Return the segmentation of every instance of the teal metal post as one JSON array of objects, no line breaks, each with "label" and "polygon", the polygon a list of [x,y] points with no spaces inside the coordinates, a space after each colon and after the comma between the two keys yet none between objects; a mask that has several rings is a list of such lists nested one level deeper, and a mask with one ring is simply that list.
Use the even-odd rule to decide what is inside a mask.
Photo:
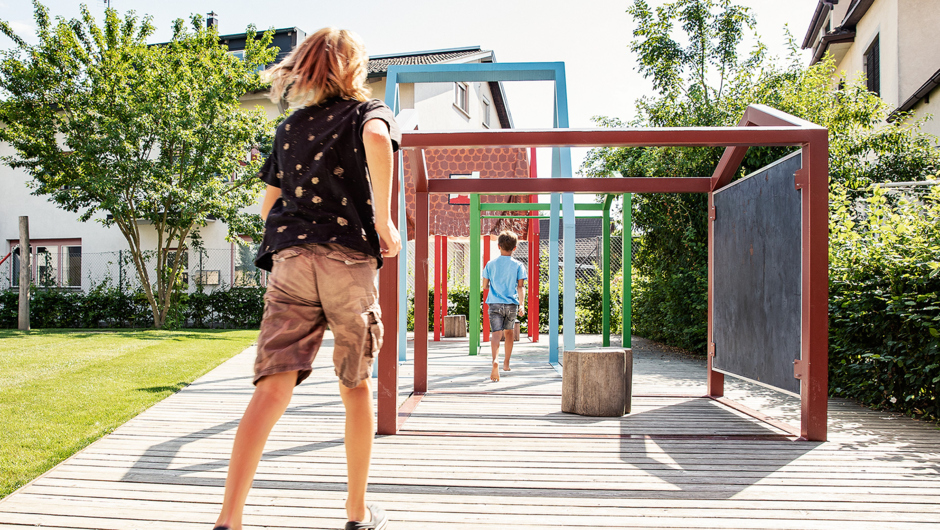
[{"label": "teal metal post", "polygon": [[559,336],[558,332],[559,324],[559,267],[558,244],[560,193],[551,193],[551,200],[549,240],[549,260],[548,264],[550,289],[549,304],[549,363],[557,366],[559,362]]},{"label": "teal metal post", "polygon": [[623,211],[622,215],[623,223],[622,266],[623,274],[622,297],[622,347],[630,349],[632,342],[631,332],[632,328],[631,316],[632,312],[632,194],[628,193],[623,195]]},{"label": "teal metal post", "polygon": [[576,281],[577,273],[576,238],[575,232],[576,220],[574,206],[574,193],[563,193],[562,198],[564,237],[564,254],[563,258],[564,264],[563,280],[564,284],[563,310],[564,316],[563,337],[565,350],[573,350],[576,346],[576,314],[575,307],[577,294]]},{"label": "teal metal post", "polygon": [[610,346],[610,301],[611,297],[610,288],[611,257],[610,240],[610,205],[612,201],[612,195],[607,195],[604,202],[603,219],[602,223],[603,233],[602,261],[601,265],[603,272],[602,322],[603,346],[607,347]]},{"label": "teal metal post", "polygon": [[470,263],[469,296],[470,300],[469,315],[470,355],[477,355],[480,341],[481,285],[481,269],[480,265],[481,245],[480,194],[470,194]]}]

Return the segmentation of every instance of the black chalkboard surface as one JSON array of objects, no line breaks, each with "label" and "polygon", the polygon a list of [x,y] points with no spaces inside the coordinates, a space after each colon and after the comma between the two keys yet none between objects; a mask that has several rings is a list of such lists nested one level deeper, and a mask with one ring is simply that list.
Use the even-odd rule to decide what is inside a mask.
[{"label": "black chalkboard surface", "polygon": [[793,361],[800,358],[801,330],[801,192],[795,188],[794,173],[801,168],[801,153],[797,152],[738,181],[715,193],[713,304],[713,340],[715,344],[714,370],[754,381],[798,395],[800,390],[799,380],[794,377]]}]

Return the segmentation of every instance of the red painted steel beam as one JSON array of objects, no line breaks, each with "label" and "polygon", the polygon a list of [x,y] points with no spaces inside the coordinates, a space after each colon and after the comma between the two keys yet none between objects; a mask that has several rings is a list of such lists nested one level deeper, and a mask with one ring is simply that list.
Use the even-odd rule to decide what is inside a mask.
[{"label": "red painted steel beam", "polygon": [[813,123],[764,105],[756,104],[748,106],[741,121],[740,125],[745,123],[749,126],[768,127],[797,127],[807,130],[819,130],[823,128]]},{"label": "red painted steel beam", "polygon": [[800,373],[801,389],[801,438],[813,441],[825,441],[827,437],[828,383],[828,149],[828,131],[823,129],[814,132],[812,138],[803,148],[803,171],[807,172],[802,193],[802,306],[801,359],[796,371]]},{"label": "red painted steel beam", "polygon": [[[377,410],[377,433],[384,435],[396,434],[398,430],[398,351],[398,285],[400,256],[385,260],[379,272],[379,299],[384,327],[384,340],[378,355]],[[393,177],[391,200],[391,217],[397,221],[399,207],[398,195],[400,191],[398,178]],[[398,159],[396,155],[393,175],[398,175]]]},{"label": "red painted steel beam", "polygon": [[717,191],[730,183],[734,175],[739,169],[745,157],[748,150],[748,146],[737,146],[726,148],[711,178],[711,191]]},{"label": "red painted steel beam", "polygon": [[[488,316],[489,307],[486,301],[489,290],[485,289],[482,294],[483,305],[482,316],[483,343],[489,342],[490,338],[489,315]],[[483,267],[490,261],[490,249],[492,241],[489,233],[485,233],[481,238],[481,242],[483,246],[482,253]]]},{"label": "red painted steel beam", "polygon": [[707,254],[708,267],[707,276],[708,285],[707,290],[707,365],[706,369],[707,381],[707,396],[718,399],[724,395],[724,374],[713,370],[713,362],[715,353],[713,332],[714,278],[715,261],[714,242],[715,233],[714,224],[715,220],[714,193],[710,192],[708,196],[708,219]]},{"label": "red painted steel beam", "polygon": [[434,342],[439,342],[441,337],[442,329],[442,325],[441,304],[440,300],[442,291],[441,286],[441,240],[442,236],[434,235],[435,250],[434,271],[434,285],[435,293],[434,298],[435,302],[433,324],[434,333],[433,338]]},{"label": "red painted steel beam", "polygon": [[789,125],[772,127],[722,127],[618,129],[562,129],[528,130],[506,129],[486,131],[415,132],[404,132],[401,144],[402,148],[550,147],[610,147],[633,146],[770,146],[799,145],[807,141],[812,128]]},{"label": "red painted steel beam", "polygon": [[429,223],[429,197],[426,186],[427,182],[427,170],[423,151],[417,153],[417,159],[412,167],[417,167],[416,180],[415,243],[415,272],[414,333],[414,392],[427,392],[428,386],[428,319],[429,315],[428,306],[428,245],[430,236]]},{"label": "red painted steel beam", "polygon": [[[532,194],[567,192],[600,194],[645,193],[708,193],[711,189],[711,177],[671,177],[653,178],[640,177],[638,178],[545,178],[541,179],[521,178],[431,179],[427,182],[427,190],[431,193],[447,193]],[[520,204],[519,211],[525,211],[524,205]]]},{"label": "red painted steel beam", "polygon": [[448,255],[448,236],[442,236],[442,248],[441,252],[442,256],[441,267],[442,265],[441,304],[441,325],[443,328],[443,318],[447,315],[448,308],[447,304],[448,296],[448,264],[449,260]]}]

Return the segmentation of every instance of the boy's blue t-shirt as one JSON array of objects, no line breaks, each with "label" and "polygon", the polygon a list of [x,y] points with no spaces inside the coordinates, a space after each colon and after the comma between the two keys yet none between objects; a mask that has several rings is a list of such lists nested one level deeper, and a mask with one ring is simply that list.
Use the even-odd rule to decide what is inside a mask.
[{"label": "boy's blue t-shirt", "polygon": [[482,276],[489,280],[489,293],[486,300],[486,304],[512,304],[519,305],[517,290],[518,280],[527,280],[527,274],[525,265],[509,256],[500,255],[485,265]]}]

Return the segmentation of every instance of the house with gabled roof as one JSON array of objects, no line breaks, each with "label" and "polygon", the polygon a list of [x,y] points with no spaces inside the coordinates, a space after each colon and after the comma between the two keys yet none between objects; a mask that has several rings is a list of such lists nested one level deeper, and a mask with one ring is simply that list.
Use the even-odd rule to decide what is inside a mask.
[{"label": "house with gabled roof", "polygon": [[[894,120],[900,112],[913,111],[915,118],[940,115],[940,95],[936,92],[940,83],[940,46],[936,46],[935,31],[940,25],[940,3],[936,0],[819,0],[801,47],[813,51],[811,64],[818,62],[828,53],[832,55],[836,64],[834,83],[864,75],[869,89],[884,99],[895,111],[888,120]],[[934,118],[925,124],[924,131],[940,137],[940,118]]]},{"label": "house with gabled roof", "polygon": [[[0,288],[16,287],[18,275],[18,216],[28,215],[30,223],[32,277],[48,287],[86,290],[105,281],[115,284],[133,285],[136,280],[133,268],[127,261],[127,243],[117,228],[107,228],[94,221],[81,223],[76,214],[59,209],[44,197],[31,195],[27,184],[29,177],[22,171],[0,165],[0,258],[10,255],[0,266]],[[471,83],[431,83],[400,85],[402,109],[417,109],[422,128],[441,130],[500,128],[512,128],[512,121],[502,84],[497,82]],[[219,221],[211,220],[199,232],[204,250],[197,252],[190,248],[184,258],[188,272],[184,275],[191,288],[199,285],[208,289],[229,285],[258,285],[266,279],[253,265],[254,248],[226,242],[227,227]],[[478,46],[370,56],[368,68],[368,80],[373,96],[382,99],[385,92],[385,76],[389,66],[400,64],[457,64],[495,62],[495,54]],[[281,60],[307,36],[303,30],[294,27],[275,30],[274,44],[280,48],[277,60]],[[243,95],[242,103],[246,108],[262,107],[271,119],[287,110],[270,101],[264,92]],[[244,50],[247,33],[220,35],[220,39],[235,56]],[[13,154],[10,145],[0,144],[0,155]],[[256,213],[261,209],[257,204],[247,210]],[[207,24],[218,24],[211,13]],[[151,235],[156,249],[156,234]]]}]

